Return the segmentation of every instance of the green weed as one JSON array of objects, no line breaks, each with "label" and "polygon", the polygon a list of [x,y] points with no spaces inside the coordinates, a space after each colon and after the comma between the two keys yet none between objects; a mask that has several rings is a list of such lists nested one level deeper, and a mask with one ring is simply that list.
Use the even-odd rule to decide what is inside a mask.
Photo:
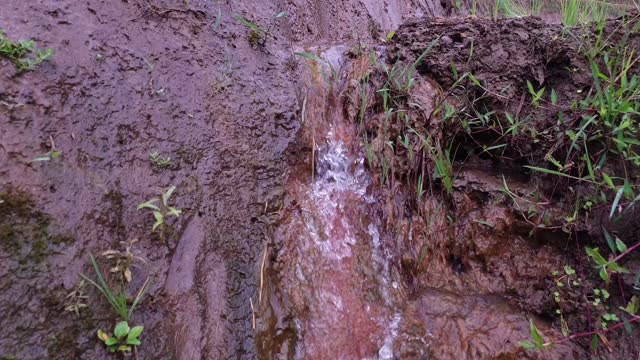
[{"label": "green weed", "polygon": [[527,80],[527,84],[528,90],[530,94],[532,97],[532,103],[537,107],[539,106],[540,98],[541,100],[544,94],[545,90],[545,88],[544,87],[537,91],[534,90],[533,86],[530,81]]},{"label": "green weed", "polygon": [[526,8],[518,4],[512,0],[494,0],[493,9],[493,19],[497,20],[501,15],[508,18],[526,16],[528,12]]},{"label": "green weed", "polygon": [[82,274],[79,275],[100,291],[103,296],[107,300],[119,317],[125,321],[129,320],[137,306],[140,302],[150,283],[150,277],[146,280],[138,291],[136,296],[131,304],[128,303],[127,296],[124,287],[124,282],[121,282],[119,286],[114,290],[108,285],[95,259],[91,253],[90,255],[91,262],[97,278],[97,282]]},{"label": "green weed", "polygon": [[44,50],[39,49],[35,50],[35,42],[32,40],[23,40],[18,42],[14,42],[7,38],[2,30],[0,30],[0,55],[11,61],[15,66],[19,72],[35,70],[36,67],[44,61],[49,59],[53,54],[53,49],[48,49]]},{"label": "green weed", "polygon": [[[266,43],[267,39],[271,34],[271,28],[274,24],[273,23],[266,29],[259,26],[241,16],[237,14],[233,16],[235,20],[245,26],[249,29],[248,35],[248,39],[251,46],[255,48],[258,47],[263,47]],[[280,12],[274,16],[272,20],[276,20],[286,16],[286,12]],[[216,29],[219,25],[219,20],[220,16],[219,14],[216,23]],[[220,6],[219,8],[219,13],[220,15]]]},{"label": "green weed", "polygon": [[53,150],[48,152],[41,156],[35,158],[30,161],[31,162],[43,162],[50,161],[62,155],[62,151],[60,151]]},{"label": "green weed", "polygon": [[149,153],[149,157],[152,164],[159,168],[163,168],[171,166],[172,162],[172,161],[171,157],[162,155],[156,151]]},{"label": "green weed", "polygon": [[131,351],[132,347],[141,345],[141,342],[138,338],[141,334],[144,328],[143,326],[136,326],[130,329],[127,321],[121,321],[114,326],[113,336],[101,330],[98,330],[97,337],[104,342],[110,352],[114,353],[117,352],[127,352]]},{"label": "green weed", "polygon": [[152,211],[155,221],[152,227],[152,231],[154,231],[158,228],[160,228],[162,236],[166,218],[170,216],[178,217],[181,215],[182,211],[174,207],[169,205],[170,198],[176,189],[176,186],[171,186],[164,192],[162,192],[160,198],[153,198],[146,202],[142,203],[137,206],[137,210],[148,209]]},{"label": "green weed", "polygon": [[[640,76],[630,74],[630,70],[640,59],[634,50],[626,47],[626,38],[615,47],[607,48],[606,42],[598,35],[594,45],[585,46],[585,55],[589,63],[593,81],[592,87],[585,98],[581,101],[573,103],[568,111],[578,117],[578,122],[572,127],[565,130],[562,145],[557,149],[564,149],[564,154],[551,152],[544,158],[557,169],[550,169],[533,166],[528,166],[532,170],[581,182],[592,184],[599,193],[600,202],[594,198],[592,202],[610,203],[610,218],[615,219],[627,212],[640,200],[633,174],[640,170],[640,130],[638,126],[638,118],[640,114]],[[564,111],[558,111],[559,123],[562,123]],[[617,168],[626,169],[618,173],[612,173]],[[617,164],[614,168],[604,165]],[[534,102],[541,100],[534,96]],[[558,101],[552,97],[552,103]],[[609,193],[614,194],[611,200]],[[533,93],[531,86],[528,90]]]}]

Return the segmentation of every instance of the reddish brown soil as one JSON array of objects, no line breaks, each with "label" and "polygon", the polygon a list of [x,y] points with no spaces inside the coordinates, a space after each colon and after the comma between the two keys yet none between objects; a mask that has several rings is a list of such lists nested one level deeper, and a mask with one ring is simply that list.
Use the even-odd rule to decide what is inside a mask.
[{"label": "reddish brown soil", "polygon": [[[607,247],[602,235],[602,226],[614,229],[631,244],[636,242],[640,222],[636,207],[620,223],[609,223],[608,208],[596,209],[568,229],[533,230],[535,225],[524,221],[523,210],[503,193],[504,183],[517,194],[539,189],[553,225],[562,225],[568,211],[573,211],[573,196],[589,194],[589,187],[528,171],[523,165],[546,166],[545,153],[562,143],[554,137],[537,141],[526,137],[509,138],[505,157],[492,157],[481,155],[478,147],[495,145],[495,138],[467,137],[438,132],[439,116],[430,116],[430,110],[448,94],[453,104],[463,106],[465,99],[484,96],[478,108],[509,112],[522,118],[531,114],[530,122],[539,134],[555,125],[557,111],[532,106],[525,82],[556,89],[561,107],[583,98],[593,82],[579,39],[583,30],[574,29],[578,36],[570,35],[559,26],[546,24],[536,18],[510,19],[495,22],[476,18],[415,20],[401,26],[389,54],[390,63],[401,60],[411,64],[435,38],[440,37],[439,42],[417,69],[424,77],[409,98],[411,102],[420,104],[425,111],[410,109],[417,126],[442,139],[459,151],[454,169],[456,178],[451,195],[436,195],[440,192],[430,184],[428,201],[416,201],[413,175],[420,166],[434,166],[427,160],[406,161],[408,155],[399,151],[391,166],[396,165],[396,176],[384,191],[391,234],[395,236],[402,259],[400,266],[409,289],[419,300],[431,303],[469,301],[474,296],[492,294],[525,311],[529,316],[540,315],[540,324],[551,323],[559,330],[560,325],[552,292],[556,290],[550,273],[567,264],[577,268],[584,280],[582,289],[562,289],[564,315],[574,333],[593,329],[594,316],[599,316],[586,299],[594,287],[604,286],[583,250],[585,246]],[[471,320],[476,316],[471,309],[456,326],[461,342],[453,346],[451,341],[437,339],[432,344],[435,357],[452,358],[456,347],[464,349],[469,358],[500,357],[519,358],[526,356],[502,347],[502,353],[495,352],[496,346],[474,343],[476,338],[466,336],[468,332],[478,330],[474,325],[492,320]],[[636,326],[632,335],[622,330],[609,335],[611,351],[601,349],[598,356],[615,359],[637,356],[639,345]],[[631,295],[638,294],[630,276],[615,278],[616,285],[611,285],[613,307],[625,304]],[[527,356],[586,358],[590,336],[574,342],[578,347],[571,350],[556,348],[557,353],[531,354]],[[611,20],[606,24],[604,36],[614,43],[622,38],[626,29],[634,28],[637,18],[627,27],[621,25],[624,20]],[[488,91],[468,91],[474,87],[470,80],[451,90],[454,79],[452,66],[460,75],[470,71]],[[441,326],[438,311],[422,316],[426,329],[436,326],[438,334],[449,327],[450,317]],[[381,129],[381,116],[370,114],[364,128],[375,144],[375,132]],[[399,121],[389,125],[389,135],[380,141],[395,139],[404,125]],[[624,261],[634,275],[638,273],[637,254],[630,254]],[[640,37],[633,31],[627,40],[632,48],[640,47]],[[472,295],[466,299],[447,300],[450,293]],[[510,336],[492,327],[493,340]],[[443,312],[455,318],[456,308],[467,306],[458,304]],[[443,298],[434,294],[434,287],[448,292]],[[621,172],[624,168],[612,160],[609,166]],[[428,254],[425,261],[416,261],[425,248]],[[549,329],[548,334],[553,338],[562,335]],[[482,316],[499,311],[489,307]],[[639,74],[639,66],[633,66],[630,73]]]},{"label": "reddish brown soil", "polygon": [[[2,3],[0,26],[12,40],[34,38],[40,47],[54,49],[55,55],[33,72],[18,75],[10,62],[0,58],[0,194],[3,198],[0,279],[0,357],[26,359],[107,358],[107,353],[95,336],[96,329],[112,327],[116,317],[96,291],[89,289],[89,307],[79,315],[63,311],[66,295],[79,280],[78,271],[92,276],[87,254],[119,247],[119,242],[138,237],[138,249],[149,262],[134,272],[134,289],[150,274],[154,277],[151,289],[131,321],[146,325],[138,357],[150,359],[255,358],[250,298],[256,298],[257,270],[269,224],[275,222],[284,190],[285,154],[299,127],[299,69],[291,53],[300,43],[377,41],[406,18],[418,15],[445,15],[452,9],[422,1],[378,3],[349,1],[341,3],[319,0],[222,2],[220,28],[215,27],[218,8],[213,1],[48,1],[31,2],[9,0]],[[177,221],[171,220],[167,247],[151,232],[152,216],[134,208],[170,184],[178,187],[173,201],[185,214]],[[232,18],[236,13],[272,32],[263,46],[252,46],[247,28]],[[173,158],[173,165],[162,171],[151,166],[147,154],[156,150]],[[51,162],[29,163],[50,150],[52,144],[63,154]],[[273,20],[278,12],[286,11],[287,17]]]},{"label": "reddish brown soil", "polygon": [[[252,359],[294,354],[273,345],[295,344],[298,339],[282,318],[303,302],[272,302],[276,308],[266,309],[257,301],[264,247],[287,223],[287,213],[295,208],[290,179],[306,179],[311,148],[301,130],[301,107],[308,90],[303,63],[292,54],[309,46],[328,43],[359,44],[378,43],[408,18],[456,15],[455,1],[358,1],[298,0],[222,2],[220,25],[216,26],[219,9],[213,1],[96,0],[91,2],[42,0],[38,2],[5,0],[0,13],[0,26],[11,39],[34,38],[40,47],[54,49],[55,55],[33,72],[18,74],[10,62],[0,58],[0,200],[0,348],[1,359],[111,359],[95,331],[112,327],[117,318],[97,291],[88,288],[88,306],[77,315],[64,309],[81,272],[93,277],[87,256],[120,246],[119,242],[139,238],[137,249],[148,263],[134,270],[133,288],[139,287],[147,276],[153,277],[152,286],[131,321],[146,326],[137,355],[141,359]],[[432,252],[427,272],[413,262],[425,239],[419,245],[406,235],[409,228],[419,229],[424,219],[405,212],[406,191],[374,192],[385,212],[371,210],[373,218],[388,222],[382,238],[394,250],[393,271],[401,286],[395,301],[404,301],[400,334],[393,346],[399,358],[457,358],[462,347],[470,358],[519,358],[525,355],[514,342],[528,337],[527,316],[544,315],[539,324],[546,334],[558,333],[550,328],[550,271],[572,260],[574,244],[550,234],[531,240],[511,212],[497,201],[474,202],[474,196],[497,198],[499,183],[485,172],[467,169],[456,184],[456,215],[469,219],[459,230],[427,239]],[[411,23],[400,30],[392,56],[408,60],[435,32],[451,32],[449,46],[436,49],[442,62],[428,62],[420,71],[446,87],[449,61],[460,62],[467,50],[456,48],[458,33],[481,31],[471,22],[456,19],[452,22]],[[169,220],[165,243],[150,232],[153,217],[134,207],[170,185],[178,186],[172,201],[184,216]],[[546,74],[539,66],[527,67],[526,77],[503,68],[479,67],[482,81],[499,76],[540,81]],[[326,287],[338,283],[354,309],[370,300],[356,297],[362,289],[322,278]],[[619,352],[607,356],[624,359],[638,353],[638,342],[621,334]],[[535,20],[520,20],[512,23],[541,36],[558,30]],[[271,32],[257,42],[245,26],[233,19],[237,13]],[[558,347],[553,356],[586,357],[583,343]],[[153,150],[173,157],[172,165],[162,170],[151,165],[148,156]],[[378,339],[362,337],[360,345],[343,354],[369,355]],[[544,49],[545,40],[529,48],[512,32],[502,42],[516,49]],[[434,213],[433,223],[445,225],[447,213],[436,211],[436,201],[423,203],[424,213]],[[254,308],[258,323],[271,321],[261,335],[260,353],[256,352]],[[476,42],[479,56],[490,56],[494,36]],[[352,312],[343,331],[350,332],[350,322],[371,326],[362,312]],[[63,155],[48,162],[30,162],[54,147]],[[321,349],[326,356],[334,345],[349,350],[351,338],[342,338]],[[493,221],[497,228],[489,230],[472,220]],[[277,244],[270,257],[278,271]],[[322,325],[321,309],[314,309],[318,325]],[[325,341],[327,334],[318,332],[317,342]],[[267,276],[276,278],[291,268]],[[339,280],[355,274],[335,274]],[[273,19],[282,10],[287,17]]]}]

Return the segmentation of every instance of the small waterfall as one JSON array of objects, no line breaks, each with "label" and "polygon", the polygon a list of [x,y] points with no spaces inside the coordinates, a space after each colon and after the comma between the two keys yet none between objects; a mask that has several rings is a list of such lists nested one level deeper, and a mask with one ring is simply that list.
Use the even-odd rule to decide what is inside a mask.
[{"label": "small waterfall", "polygon": [[[391,278],[390,253],[386,247],[384,237],[379,230],[374,196],[368,192],[371,182],[364,165],[364,157],[357,146],[353,119],[343,119],[342,101],[322,82],[312,96],[308,98],[305,125],[313,135],[315,170],[314,176],[294,176],[288,183],[292,206],[274,234],[274,240],[277,245],[277,288],[287,306],[287,314],[280,314],[280,322],[287,318],[295,329],[297,338],[294,357],[308,359],[393,359],[393,344],[402,317],[394,307],[394,295],[397,285]],[[282,352],[282,344],[270,352]]]}]

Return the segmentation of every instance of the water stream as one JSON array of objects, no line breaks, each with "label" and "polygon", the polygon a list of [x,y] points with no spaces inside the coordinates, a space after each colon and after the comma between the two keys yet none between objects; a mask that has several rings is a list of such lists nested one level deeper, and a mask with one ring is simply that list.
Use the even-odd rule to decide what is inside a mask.
[{"label": "water stream", "polygon": [[[418,289],[410,289],[400,274],[399,240],[413,244],[417,226],[424,238],[424,220],[419,217],[408,217],[398,220],[399,226],[389,229],[383,219],[384,201],[365,168],[363,151],[356,135],[355,115],[349,111],[344,90],[368,65],[362,62],[343,63],[339,55],[344,46],[315,54],[330,59],[333,69],[309,62],[313,75],[306,97],[301,142],[308,144],[308,157],[291,172],[287,185],[288,193],[280,222],[274,230],[270,253],[261,282],[256,335],[258,353],[261,359],[360,359],[375,360],[441,358],[494,358],[517,359],[526,358],[516,341],[529,337],[527,314],[503,297],[488,290],[486,274],[480,270],[457,271],[446,259],[447,249],[438,249],[429,265],[430,278]],[[425,215],[440,226],[447,226],[446,213],[441,211],[436,199],[425,199]],[[456,233],[439,232],[419,241],[431,241],[433,246],[446,241],[447,236],[461,237]],[[551,358],[577,358],[572,348],[559,346]],[[481,236],[470,227],[466,236]],[[494,242],[501,242],[496,234],[489,237]]]},{"label": "water stream", "polygon": [[[289,358],[321,359],[334,358],[393,359],[393,342],[400,320],[400,314],[393,311],[394,297],[398,285],[391,278],[388,252],[379,231],[379,219],[373,209],[375,198],[368,192],[371,181],[364,167],[364,158],[357,145],[353,121],[344,118],[344,110],[334,83],[327,83],[321,73],[323,69],[318,67],[318,76],[306,100],[305,127],[311,139],[314,165],[312,172],[292,176],[289,185],[292,204],[275,233],[278,291],[281,301],[288,303],[289,313],[279,315],[290,319],[297,335],[293,352],[288,353]],[[344,47],[333,47],[322,53],[336,70],[341,64],[340,55]]]}]

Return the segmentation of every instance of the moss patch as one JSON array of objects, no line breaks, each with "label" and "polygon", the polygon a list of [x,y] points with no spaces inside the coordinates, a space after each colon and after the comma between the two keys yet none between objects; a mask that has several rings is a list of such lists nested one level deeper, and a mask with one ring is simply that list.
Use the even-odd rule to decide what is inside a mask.
[{"label": "moss patch", "polygon": [[73,239],[65,236],[50,236],[49,232],[50,218],[45,214],[37,210],[36,205],[29,193],[10,187],[0,193],[0,214],[0,247],[15,261],[22,265],[42,263],[51,252],[51,246],[70,243]]}]

